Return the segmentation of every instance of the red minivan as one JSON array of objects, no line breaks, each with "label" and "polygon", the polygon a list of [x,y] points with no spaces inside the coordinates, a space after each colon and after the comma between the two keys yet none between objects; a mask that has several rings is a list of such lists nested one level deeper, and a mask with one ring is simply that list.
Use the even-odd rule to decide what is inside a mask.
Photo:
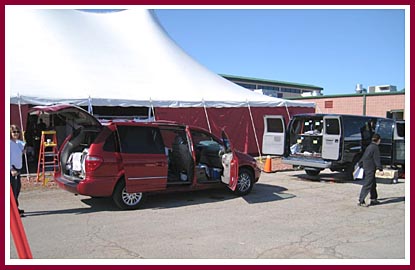
[{"label": "red minivan", "polygon": [[259,179],[260,171],[253,157],[233,150],[231,144],[223,130],[221,140],[204,129],[170,122],[142,122],[130,120],[116,120],[101,122],[81,108],[70,105],[56,105],[35,109],[46,113],[59,115],[60,123],[64,123],[66,131],[70,127],[72,131],[60,146],[59,155],[60,170],[55,176],[56,183],[62,188],[73,193],[96,197],[112,197],[116,205],[122,209],[136,209],[140,207],[145,197],[150,192],[196,190],[200,189],[217,188],[219,184],[227,186],[238,195],[245,195],[249,193],[254,185]]}]

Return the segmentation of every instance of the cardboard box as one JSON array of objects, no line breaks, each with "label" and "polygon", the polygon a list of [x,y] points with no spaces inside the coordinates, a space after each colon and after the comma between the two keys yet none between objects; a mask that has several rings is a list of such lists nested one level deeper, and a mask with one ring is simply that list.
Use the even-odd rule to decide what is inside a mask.
[{"label": "cardboard box", "polygon": [[398,179],[398,170],[389,169],[385,169],[383,170],[383,174],[382,176],[380,171],[376,171],[375,177],[381,179],[390,179],[388,180]]}]

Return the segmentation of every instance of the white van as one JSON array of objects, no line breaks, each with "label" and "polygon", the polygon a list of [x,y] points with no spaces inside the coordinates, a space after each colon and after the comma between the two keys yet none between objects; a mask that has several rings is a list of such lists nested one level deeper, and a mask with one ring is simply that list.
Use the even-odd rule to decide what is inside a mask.
[{"label": "white van", "polygon": [[370,142],[373,134],[378,133],[382,137],[380,148],[382,164],[389,165],[403,169],[405,153],[404,130],[400,125],[398,129],[396,120],[378,117],[347,115],[327,114],[301,114],[293,116],[286,129],[283,116],[264,116],[264,133],[262,150],[263,154],[284,155],[283,162],[304,168],[308,175],[316,176],[324,169],[328,168],[333,171],[347,172],[349,178],[352,178],[352,173],[364,150]]}]

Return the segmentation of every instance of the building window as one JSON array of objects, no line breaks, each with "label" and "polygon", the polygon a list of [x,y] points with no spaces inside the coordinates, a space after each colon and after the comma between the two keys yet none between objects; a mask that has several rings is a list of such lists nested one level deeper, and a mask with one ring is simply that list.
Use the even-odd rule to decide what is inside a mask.
[{"label": "building window", "polygon": [[292,88],[282,87],[281,90],[282,92],[289,93],[293,93],[300,94],[301,92],[301,90],[296,88]]},{"label": "building window", "polygon": [[252,84],[244,83],[235,83],[241,86],[242,87],[249,89],[256,89],[256,85]]},{"label": "building window", "polygon": [[403,120],[404,118],[404,111],[402,110],[391,110],[386,113],[386,117],[389,118],[399,120]]},{"label": "building window", "polygon": [[324,105],[325,103],[325,108],[333,108],[333,101],[331,100],[327,101],[325,101]]}]

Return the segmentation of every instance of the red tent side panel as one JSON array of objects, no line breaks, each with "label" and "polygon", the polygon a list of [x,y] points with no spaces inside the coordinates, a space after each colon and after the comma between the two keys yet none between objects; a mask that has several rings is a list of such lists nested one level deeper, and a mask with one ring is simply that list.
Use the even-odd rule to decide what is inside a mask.
[{"label": "red tent side panel", "polygon": [[[212,133],[220,138],[222,128],[224,128],[231,140],[235,149],[253,155],[258,155],[258,150],[253,127],[248,107],[242,107],[240,108],[206,108]],[[196,126],[208,129],[206,114],[204,108],[156,108],[156,116],[157,120],[167,120]],[[286,107],[252,107],[251,110],[260,150],[262,147],[262,140],[264,128],[264,122],[263,117],[266,115],[282,115],[287,125],[289,118]],[[314,108],[300,107],[288,107],[290,117],[296,114],[303,113],[314,113]]]},{"label": "red tent side panel", "polygon": [[[229,136],[235,148],[239,151],[253,155],[258,155],[258,149],[248,107],[241,107],[237,108],[206,108],[212,133],[220,138],[223,127]],[[157,120],[165,120],[202,127],[209,130],[205,111],[203,107],[193,108],[161,108],[156,108],[156,114]],[[314,113],[314,108],[300,107],[288,107],[289,117],[285,107],[252,107],[251,110],[260,150],[262,147],[262,141],[264,125],[263,117],[266,115],[283,115],[287,125],[290,117],[296,114],[303,113]],[[10,123],[20,125],[19,107],[15,104],[10,104]],[[29,109],[29,105],[21,105],[23,125],[23,130],[26,130],[27,117]]]},{"label": "red tent side panel", "polygon": [[26,126],[27,118],[29,107],[29,105],[21,105],[21,111],[22,115],[23,127],[21,127],[19,110],[19,106],[16,104],[10,104],[10,124],[14,124],[18,126],[23,130],[26,131]]}]

